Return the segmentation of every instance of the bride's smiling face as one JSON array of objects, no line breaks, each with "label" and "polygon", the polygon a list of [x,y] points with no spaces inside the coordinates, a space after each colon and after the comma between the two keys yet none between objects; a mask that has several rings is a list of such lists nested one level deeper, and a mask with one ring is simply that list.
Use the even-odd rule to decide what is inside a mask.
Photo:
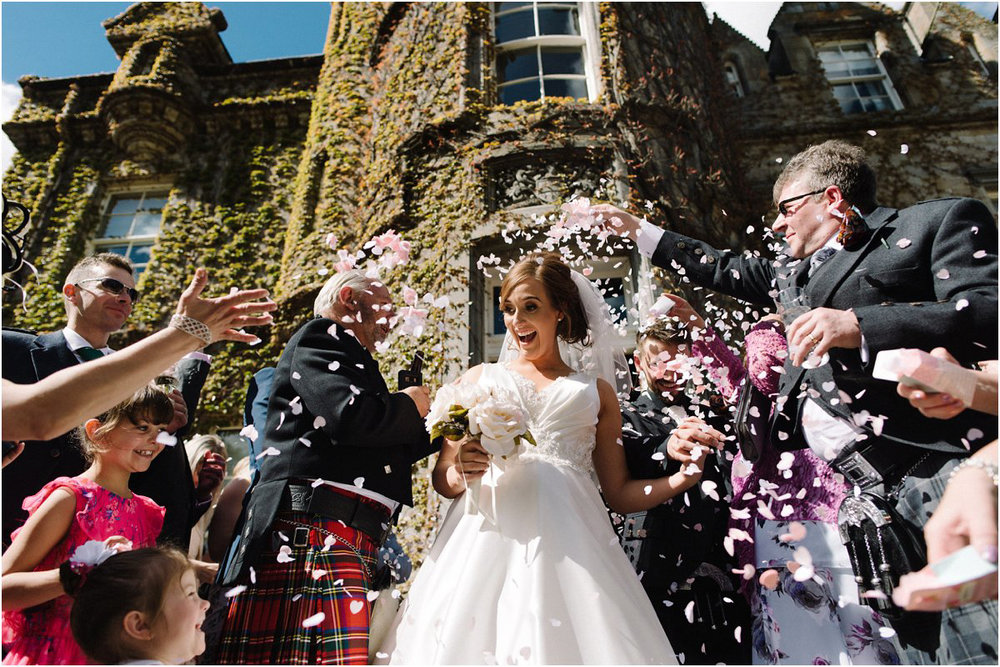
[{"label": "bride's smiling face", "polygon": [[526,278],[511,290],[501,304],[505,325],[514,338],[522,355],[527,358],[537,358],[547,354],[554,350],[558,353],[557,340],[557,328],[563,316],[562,312],[556,308],[548,296],[542,283],[535,278]]}]

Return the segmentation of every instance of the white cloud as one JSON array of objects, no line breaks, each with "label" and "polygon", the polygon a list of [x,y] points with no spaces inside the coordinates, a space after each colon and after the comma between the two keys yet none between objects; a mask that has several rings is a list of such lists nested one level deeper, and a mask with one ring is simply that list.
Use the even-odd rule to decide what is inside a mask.
[{"label": "white cloud", "polygon": [[[20,85],[3,82],[0,85],[0,122],[5,122],[11,118],[22,97],[22,91]],[[5,173],[11,165],[16,149],[4,132],[0,134],[0,173]]]}]

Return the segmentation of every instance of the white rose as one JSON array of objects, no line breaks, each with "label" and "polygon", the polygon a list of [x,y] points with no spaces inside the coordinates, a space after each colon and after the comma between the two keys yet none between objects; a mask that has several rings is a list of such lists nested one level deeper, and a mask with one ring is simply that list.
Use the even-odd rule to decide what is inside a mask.
[{"label": "white rose", "polygon": [[434,425],[449,420],[449,411],[454,404],[470,409],[487,398],[488,394],[474,384],[455,382],[441,387],[436,393],[425,420],[426,429],[430,432]]},{"label": "white rose", "polygon": [[523,411],[516,404],[490,397],[470,409],[469,416],[470,432],[478,435],[484,449],[494,456],[507,456],[512,453],[515,447],[514,437],[522,434],[527,430]]}]

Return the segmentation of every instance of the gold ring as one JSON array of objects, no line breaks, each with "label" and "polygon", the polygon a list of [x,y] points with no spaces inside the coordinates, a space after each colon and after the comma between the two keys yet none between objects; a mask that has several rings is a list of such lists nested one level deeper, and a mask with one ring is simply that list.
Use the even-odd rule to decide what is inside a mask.
[{"label": "gold ring", "polygon": [[816,337],[809,335],[809,339],[813,344],[814,347],[818,345],[821,341],[815,338]]}]

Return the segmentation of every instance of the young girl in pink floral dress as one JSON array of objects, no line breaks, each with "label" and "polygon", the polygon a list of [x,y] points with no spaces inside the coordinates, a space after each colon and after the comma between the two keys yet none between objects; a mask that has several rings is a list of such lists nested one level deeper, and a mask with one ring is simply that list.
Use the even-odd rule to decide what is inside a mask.
[{"label": "young girl in pink floral dress", "polygon": [[137,392],[132,398],[84,424],[78,431],[91,466],[78,477],[61,477],[50,482],[36,494],[24,500],[23,508],[29,512],[27,523],[12,534],[13,542],[2,558],[3,643],[10,649],[2,664],[85,664],[89,662],[72,637],[69,622],[72,599],[66,595],[60,582],[59,568],[81,544],[93,540],[103,541],[116,535],[131,542],[134,548],[154,545],[163,523],[164,509],[148,498],[131,493],[128,484],[131,473],[145,471],[164,446],[156,440],[173,417],[173,406],[166,393],[151,385]]}]

